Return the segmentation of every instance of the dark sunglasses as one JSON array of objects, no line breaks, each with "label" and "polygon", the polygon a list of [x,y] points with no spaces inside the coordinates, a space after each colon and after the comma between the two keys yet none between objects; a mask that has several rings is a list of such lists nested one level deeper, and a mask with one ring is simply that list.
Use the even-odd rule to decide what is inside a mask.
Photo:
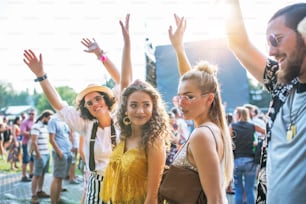
[{"label": "dark sunglasses", "polygon": [[270,45],[274,47],[278,47],[280,42],[279,42],[278,38],[274,35],[276,34],[271,34],[269,37],[269,41]]}]

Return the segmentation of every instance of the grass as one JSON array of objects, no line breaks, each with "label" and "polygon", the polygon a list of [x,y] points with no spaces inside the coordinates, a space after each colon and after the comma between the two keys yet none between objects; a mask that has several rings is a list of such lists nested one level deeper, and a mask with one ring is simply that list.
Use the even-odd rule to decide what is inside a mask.
[{"label": "grass", "polygon": [[10,163],[8,163],[6,157],[4,159],[0,158],[0,172],[12,173],[21,172],[21,165],[20,163],[16,164],[20,167],[18,169],[14,171],[10,169]]},{"label": "grass", "polygon": [[[19,168],[15,170],[11,170],[10,165],[9,161],[8,163],[7,161],[7,157],[2,158],[4,159],[0,158],[0,172],[9,173],[18,173],[20,172],[21,174],[21,166],[22,166],[21,162],[17,162],[17,165]],[[76,163],[75,174],[78,175],[82,175],[81,171],[77,168],[77,165],[79,160],[77,159]],[[49,171],[47,172],[52,173],[52,155],[50,158]],[[28,172],[29,170],[29,165],[27,168]]]}]

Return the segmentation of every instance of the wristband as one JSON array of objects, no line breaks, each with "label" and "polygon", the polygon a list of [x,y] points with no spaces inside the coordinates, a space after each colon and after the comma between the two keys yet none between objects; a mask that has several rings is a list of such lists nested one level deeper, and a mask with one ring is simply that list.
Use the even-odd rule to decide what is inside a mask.
[{"label": "wristband", "polygon": [[47,74],[42,75],[44,76],[38,77],[33,81],[36,82],[40,82],[46,79],[47,79]]},{"label": "wristband", "polygon": [[102,50],[101,49],[100,54],[98,57],[98,60],[101,60],[103,64],[107,59],[107,58],[104,51]]},{"label": "wristband", "polygon": [[107,59],[106,55],[102,54],[101,53],[100,59],[102,62],[103,64]]}]

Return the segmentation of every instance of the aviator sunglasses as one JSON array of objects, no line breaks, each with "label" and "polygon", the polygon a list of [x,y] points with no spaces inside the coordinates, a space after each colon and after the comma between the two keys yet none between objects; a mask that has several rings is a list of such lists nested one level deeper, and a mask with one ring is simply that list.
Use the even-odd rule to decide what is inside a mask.
[{"label": "aviator sunglasses", "polygon": [[[196,100],[197,98],[197,97],[185,95],[177,95],[176,97],[175,95],[175,99],[179,102],[177,103],[180,103],[188,105],[192,103],[192,101]],[[202,94],[201,97],[204,96],[206,96],[208,93],[204,94]]]}]

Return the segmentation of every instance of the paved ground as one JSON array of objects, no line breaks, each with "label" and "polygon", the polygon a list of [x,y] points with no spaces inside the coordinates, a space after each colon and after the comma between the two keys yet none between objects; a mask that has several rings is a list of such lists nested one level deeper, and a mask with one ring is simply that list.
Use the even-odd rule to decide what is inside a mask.
[{"label": "paved ground", "polygon": [[[14,173],[0,172],[0,204],[31,204],[31,182],[20,182],[21,177],[21,173]],[[82,181],[78,184],[69,184],[69,181],[65,180],[63,182],[63,188],[65,188],[69,191],[61,193],[61,199],[63,204],[76,204],[80,203],[82,192]],[[49,194],[50,192],[50,185],[52,178],[52,176],[49,172],[45,177],[44,187],[44,191]],[[50,203],[50,199],[40,199],[40,203],[44,204]]]},{"label": "paved ground", "polygon": [[[31,182],[20,182],[21,177],[21,173],[14,173],[0,172],[0,204],[31,204]],[[63,188],[65,188],[69,191],[65,192],[62,192],[61,195],[62,204],[79,204],[81,199],[82,191],[82,181],[78,184],[69,184],[69,181],[65,180],[63,182]],[[50,185],[52,178],[51,173],[48,173],[45,177],[44,191],[49,194],[50,192]],[[234,195],[227,194],[229,204],[234,204]],[[40,199],[40,204],[45,204],[50,203],[50,199]]]}]

